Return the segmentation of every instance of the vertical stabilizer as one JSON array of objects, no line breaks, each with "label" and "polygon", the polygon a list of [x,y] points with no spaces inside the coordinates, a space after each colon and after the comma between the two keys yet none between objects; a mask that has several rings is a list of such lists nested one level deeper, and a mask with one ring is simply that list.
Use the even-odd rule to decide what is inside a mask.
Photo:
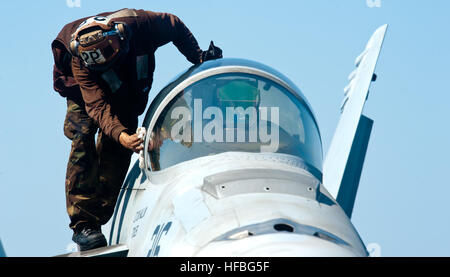
[{"label": "vertical stabilizer", "polygon": [[360,177],[371,129],[373,121],[361,115],[368,96],[369,89],[372,82],[376,80],[375,69],[379,56],[388,26],[384,25],[375,31],[362,54],[356,59],[355,64],[357,68],[350,74],[349,79],[350,83],[344,90],[345,96],[341,108],[341,116],[335,133],[326,157],[323,168],[323,181],[324,185],[330,193],[346,211],[347,215],[351,215]]},{"label": "vertical stabilizer", "polygon": [[373,124],[374,121],[364,116],[361,116],[355,137],[353,142],[348,161],[347,162],[341,184],[337,197],[337,201],[343,209],[349,218],[351,218],[357,191],[359,184],[364,162]]}]

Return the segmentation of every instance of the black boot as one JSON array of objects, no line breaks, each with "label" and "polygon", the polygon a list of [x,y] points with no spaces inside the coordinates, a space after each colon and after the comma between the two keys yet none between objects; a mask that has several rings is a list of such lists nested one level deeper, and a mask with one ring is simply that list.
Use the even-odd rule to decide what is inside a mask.
[{"label": "black boot", "polygon": [[72,239],[75,243],[77,243],[80,249],[80,251],[84,251],[93,249],[106,246],[107,244],[106,240],[103,234],[101,233],[100,228],[94,228],[90,226],[85,226],[83,227],[75,229]]}]

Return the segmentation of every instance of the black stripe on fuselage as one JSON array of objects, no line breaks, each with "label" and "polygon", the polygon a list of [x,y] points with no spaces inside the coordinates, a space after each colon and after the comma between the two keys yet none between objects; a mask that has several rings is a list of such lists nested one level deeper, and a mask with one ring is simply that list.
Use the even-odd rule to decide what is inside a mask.
[{"label": "black stripe on fuselage", "polygon": [[112,241],[114,233],[114,227],[115,227],[119,209],[122,199],[125,195],[124,203],[122,206],[117,235],[116,242],[117,243],[119,242],[120,234],[124,217],[125,212],[132,192],[132,187],[140,172],[139,163],[137,160],[136,162],[128,175],[120,192],[117,203],[115,208],[110,234],[109,244],[112,245]]}]

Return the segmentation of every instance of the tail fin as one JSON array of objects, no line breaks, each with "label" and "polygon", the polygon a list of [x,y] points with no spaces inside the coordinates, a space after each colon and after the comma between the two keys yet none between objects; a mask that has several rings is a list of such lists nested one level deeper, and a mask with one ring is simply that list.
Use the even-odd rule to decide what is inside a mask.
[{"label": "tail fin", "polygon": [[352,212],[363,164],[372,127],[373,121],[362,115],[363,108],[368,96],[370,84],[377,79],[374,73],[387,29],[388,25],[384,25],[377,29],[370,39],[363,53],[356,59],[355,64],[357,68],[349,76],[350,84],[344,89],[345,97],[341,107],[341,116],[335,133],[326,157],[323,168],[323,181],[324,185],[330,193],[339,203],[349,217],[351,217]]},{"label": "tail fin", "polygon": [[1,240],[0,241],[0,257],[6,257],[6,253],[3,247]]}]

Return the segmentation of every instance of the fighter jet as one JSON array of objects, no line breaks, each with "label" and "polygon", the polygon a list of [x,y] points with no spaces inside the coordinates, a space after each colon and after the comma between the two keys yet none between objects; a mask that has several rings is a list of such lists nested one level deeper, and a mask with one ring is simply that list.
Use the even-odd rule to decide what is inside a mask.
[{"label": "fighter jet", "polygon": [[299,88],[281,73],[258,62],[241,59],[222,59],[206,62],[191,68],[176,78],[158,93],[151,103],[139,132],[145,140],[144,149],[130,170],[120,192],[114,214],[109,223],[102,228],[110,246],[83,252],[70,253],[65,256],[121,256],[160,257],[223,256],[227,257],[262,256],[369,256],[365,246],[351,221],[351,217],[372,127],[373,121],[362,114],[371,83],[376,80],[375,69],[387,29],[386,24],[375,31],[362,54],[355,60],[356,69],[349,75],[349,85],[345,88],[340,119],[330,147],[324,160],[320,131],[311,106]]}]

